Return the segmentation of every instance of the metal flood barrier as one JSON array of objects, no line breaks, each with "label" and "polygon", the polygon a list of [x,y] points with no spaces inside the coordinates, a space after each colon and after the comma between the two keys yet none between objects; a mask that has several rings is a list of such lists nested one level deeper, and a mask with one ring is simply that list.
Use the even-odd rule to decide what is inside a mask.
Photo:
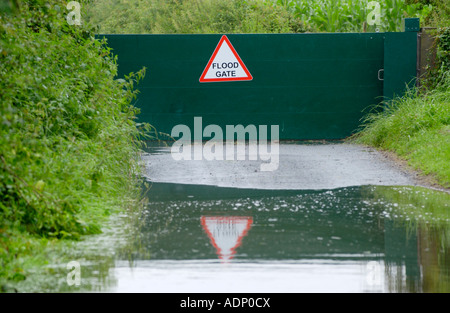
[{"label": "metal flood barrier", "polygon": [[418,19],[404,19],[404,32],[392,33],[315,33],[293,34],[165,35],[98,35],[98,39],[106,37],[109,45],[118,57],[119,77],[147,67],[147,74],[137,87],[140,92],[135,105],[140,109],[139,122],[148,122],[160,132],[170,134],[174,126],[184,124],[194,130],[194,117],[202,117],[203,125],[217,125],[225,129],[226,125],[279,125],[280,140],[295,140],[344,139],[355,132],[370,109],[382,101],[404,93],[407,86],[414,86],[417,73],[417,40],[420,29]]}]

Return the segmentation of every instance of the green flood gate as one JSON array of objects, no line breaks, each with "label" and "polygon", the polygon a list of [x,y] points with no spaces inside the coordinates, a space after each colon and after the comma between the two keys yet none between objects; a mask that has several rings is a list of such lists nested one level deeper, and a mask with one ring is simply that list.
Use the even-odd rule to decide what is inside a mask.
[{"label": "green flood gate", "polygon": [[158,131],[170,134],[174,125],[183,124],[194,130],[194,117],[202,117],[203,126],[214,124],[225,129],[226,125],[279,125],[280,139],[292,140],[339,139],[347,137],[355,132],[370,107],[403,92],[407,84],[415,84],[417,65],[417,37],[418,27],[408,27],[405,32],[393,33],[245,34],[215,35],[98,35],[107,38],[109,45],[118,57],[119,77],[147,67],[147,75],[137,88],[140,92],[135,105],[141,109],[140,122],[147,122],[155,126]]}]

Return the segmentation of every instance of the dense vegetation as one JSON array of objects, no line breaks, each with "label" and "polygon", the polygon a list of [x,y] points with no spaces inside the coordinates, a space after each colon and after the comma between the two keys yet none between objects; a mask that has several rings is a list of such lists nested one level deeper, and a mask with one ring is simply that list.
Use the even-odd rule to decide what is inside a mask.
[{"label": "dense vegetation", "polygon": [[[413,1],[397,0],[382,0],[376,1],[379,5],[380,19],[377,21],[374,15],[376,8],[369,4],[372,0],[264,0],[278,6],[283,6],[290,12],[299,17],[304,24],[318,31],[335,32],[392,31],[401,31],[402,19],[406,17],[418,17],[422,19],[427,18],[431,11],[433,6],[431,4],[417,3]],[[368,19],[376,22],[376,25],[368,25]]]},{"label": "dense vegetation", "polygon": [[[445,10],[444,0],[433,0],[418,2],[414,0],[380,0],[380,19],[377,25],[367,25],[368,15],[375,10],[373,6],[368,6],[369,0],[190,0],[97,0],[89,6],[86,19],[92,23],[99,26],[99,33],[147,33],[151,34],[192,33],[291,33],[309,31],[344,32],[378,31],[400,31],[403,17],[419,17],[424,20],[437,20],[436,10]],[[439,24],[446,22],[438,20]]]},{"label": "dense vegetation", "polygon": [[86,27],[69,25],[66,20],[67,11],[63,0],[28,0],[24,1],[10,1],[8,6],[2,5],[0,16],[0,240],[0,282],[5,279],[22,279],[26,277],[21,264],[24,257],[33,253],[31,248],[42,245],[36,238],[44,238],[45,242],[54,238],[77,239],[86,234],[98,233],[105,216],[135,200],[139,191],[137,178],[139,154],[138,138],[140,133],[134,120],[138,110],[130,105],[136,93],[132,86],[143,76],[143,72],[131,75],[127,80],[116,80],[117,69],[116,62],[109,49],[104,43],[94,39],[92,34]]},{"label": "dense vegetation", "polygon": [[133,33],[161,34],[208,33],[279,33],[304,32],[308,30],[294,13],[280,6],[271,6],[260,0],[126,0],[97,0],[89,5],[86,16],[86,20],[99,27],[99,33],[118,33],[122,34]]},{"label": "dense vegetation", "polygon": [[400,156],[408,160],[410,164],[424,173],[433,175],[442,186],[450,189],[450,76],[448,72],[438,87],[422,95],[418,95],[416,91],[412,91],[403,97],[385,104],[385,110],[381,113],[370,114],[366,117],[364,130],[357,135],[357,141],[387,150],[396,152]]},{"label": "dense vegetation", "polygon": [[450,26],[450,3],[446,0],[406,0],[406,3],[420,4],[424,5],[428,5],[432,8],[428,15],[422,20],[423,24],[429,27],[446,27]]}]

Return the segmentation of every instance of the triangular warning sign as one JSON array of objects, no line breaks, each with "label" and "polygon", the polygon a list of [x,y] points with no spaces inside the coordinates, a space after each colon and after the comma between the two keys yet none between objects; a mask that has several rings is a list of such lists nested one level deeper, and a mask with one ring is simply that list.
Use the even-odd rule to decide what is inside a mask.
[{"label": "triangular warning sign", "polygon": [[253,80],[252,76],[226,35],[223,35],[221,39],[200,78],[200,83],[213,82],[247,81]]},{"label": "triangular warning sign", "polygon": [[242,238],[247,235],[247,233],[251,226],[253,221],[252,217],[233,216],[209,217],[201,216],[201,223],[212,244],[216,248],[219,258],[225,260],[231,260],[236,252],[235,249],[241,245]]}]

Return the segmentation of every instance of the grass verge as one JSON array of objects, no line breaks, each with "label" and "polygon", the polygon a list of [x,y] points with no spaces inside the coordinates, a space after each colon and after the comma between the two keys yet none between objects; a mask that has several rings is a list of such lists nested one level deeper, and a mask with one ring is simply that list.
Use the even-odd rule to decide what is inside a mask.
[{"label": "grass verge", "polygon": [[412,167],[426,175],[434,177],[439,184],[445,188],[450,188],[450,73],[448,71],[441,84],[435,89],[420,95],[415,91],[408,92],[404,97],[396,99],[384,105],[384,110],[380,113],[371,113],[365,118],[362,130],[350,139],[355,142],[394,152],[409,163]]}]

